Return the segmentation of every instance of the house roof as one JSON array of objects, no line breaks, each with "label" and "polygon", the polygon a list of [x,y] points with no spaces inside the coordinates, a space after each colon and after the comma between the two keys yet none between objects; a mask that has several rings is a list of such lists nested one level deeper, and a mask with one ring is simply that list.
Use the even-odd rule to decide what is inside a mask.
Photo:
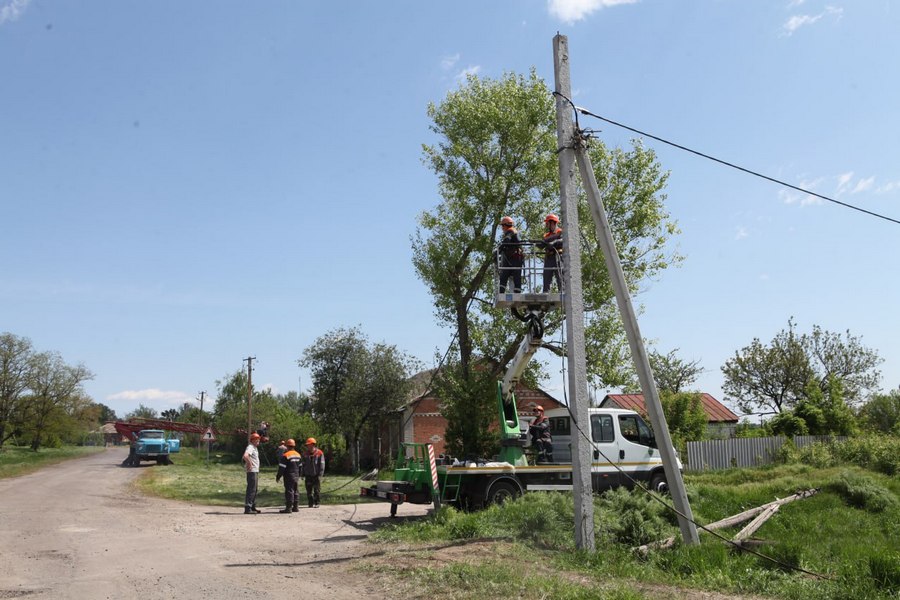
[{"label": "house roof", "polygon": [[[739,417],[708,393],[700,393],[701,404],[707,416],[709,422],[738,422]],[[600,406],[607,405],[608,400],[622,408],[634,410],[638,412],[646,413],[643,394],[609,394],[604,399]]]}]

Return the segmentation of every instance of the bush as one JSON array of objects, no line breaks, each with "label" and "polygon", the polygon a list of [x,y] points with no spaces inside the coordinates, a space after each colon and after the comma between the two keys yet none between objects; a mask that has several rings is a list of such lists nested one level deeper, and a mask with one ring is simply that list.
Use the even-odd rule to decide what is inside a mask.
[{"label": "bush", "polygon": [[891,492],[868,477],[850,472],[843,472],[836,482],[832,483],[827,487],[843,498],[848,505],[875,513],[879,513],[896,507],[898,502]]},{"label": "bush", "polygon": [[616,488],[603,494],[599,500],[600,528],[597,532],[617,543],[635,546],[644,544],[667,537],[674,530],[667,518],[667,508],[642,491],[630,491],[624,488]]}]

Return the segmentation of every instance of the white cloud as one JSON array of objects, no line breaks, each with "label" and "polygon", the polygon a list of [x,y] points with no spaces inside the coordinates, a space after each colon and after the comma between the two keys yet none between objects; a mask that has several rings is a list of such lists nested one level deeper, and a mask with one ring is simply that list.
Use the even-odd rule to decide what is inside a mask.
[{"label": "white cloud", "polygon": [[159,411],[168,408],[178,408],[186,402],[190,402],[194,400],[193,396],[184,392],[178,391],[169,391],[157,389],[144,389],[142,390],[127,390],[110,395],[106,397],[106,401],[122,401],[133,402],[135,407],[139,404],[143,404]]},{"label": "white cloud", "polygon": [[874,176],[866,179],[859,180],[850,193],[855,194],[867,191],[873,187],[875,178]]},{"label": "white cloud", "polygon": [[[778,195],[785,204],[798,204],[802,207],[803,206],[822,204],[822,199],[815,196],[794,190],[788,189],[778,191]],[[811,180],[803,180],[798,183],[798,187],[808,190],[813,191],[825,180],[822,178],[818,178]],[[848,174],[852,177],[852,172]]]},{"label": "white cloud", "polygon": [[768,281],[770,278],[769,274],[765,273],[763,273],[759,275],[759,280],[764,281]]},{"label": "white cloud", "polygon": [[274,384],[270,383],[266,383],[259,387],[260,390],[268,390],[271,394],[275,395],[279,394],[279,390],[278,389]]},{"label": "white cloud", "polygon": [[460,59],[460,55],[461,54],[457,53],[453,55],[444,56],[441,60],[440,66],[444,70],[449,70],[453,68]]},{"label": "white cloud", "polygon": [[805,3],[805,0],[791,0],[788,4],[787,8],[790,9],[794,8],[801,5]]},{"label": "white cloud", "polygon": [[607,7],[624,4],[630,4],[638,2],[640,0],[548,0],[548,11],[550,15],[568,24],[584,19],[592,13],[602,8]]},{"label": "white cloud", "polygon": [[843,17],[843,8],[831,6],[826,6],[824,11],[815,15],[792,15],[782,26],[782,37],[790,36],[796,31],[802,27],[812,25],[826,17],[832,18],[837,22]]},{"label": "white cloud", "polygon": [[892,192],[896,190],[900,190],[900,181],[893,181],[879,186],[875,191],[876,194],[881,194],[888,193]]},{"label": "white cloud", "polygon": [[850,172],[844,173],[837,176],[837,186],[836,195],[840,196],[848,190],[849,184],[853,177],[854,173],[852,171]]},{"label": "white cloud", "polygon": [[455,77],[456,80],[461,83],[464,83],[469,75],[477,75],[481,69],[481,65],[477,65],[473,66],[469,66],[458,73]]},{"label": "white cloud", "polygon": [[0,0],[0,25],[8,21],[14,21],[20,17],[30,3],[31,0]]},{"label": "white cloud", "polygon": [[736,241],[739,240],[749,237],[749,233],[747,232],[746,228],[742,227],[738,227],[734,238]]}]

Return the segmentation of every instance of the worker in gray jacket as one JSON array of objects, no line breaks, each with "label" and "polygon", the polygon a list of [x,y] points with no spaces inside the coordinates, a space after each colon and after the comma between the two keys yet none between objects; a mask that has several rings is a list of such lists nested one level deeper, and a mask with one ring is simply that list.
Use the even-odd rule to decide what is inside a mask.
[{"label": "worker in gray jacket", "polygon": [[302,476],[304,477],[309,508],[319,507],[320,499],[320,489],[321,479],[324,475],[325,467],[325,462],[324,453],[316,447],[317,441],[313,438],[308,438],[306,442],[306,451],[303,456],[302,471]]},{"label": "worker in gray jacket", "polygon": [[294,439],[288,439],[285,443],[286,450],[279,458],[279,464],[278,471],[276,475],[276,482],[284,477],[285,501],[285,509],[280,511],[282,513],[298,512],[299,494],[298,486],[300,475],[300,468],[302,461],[302,455],[295,450],[296,445]]}]

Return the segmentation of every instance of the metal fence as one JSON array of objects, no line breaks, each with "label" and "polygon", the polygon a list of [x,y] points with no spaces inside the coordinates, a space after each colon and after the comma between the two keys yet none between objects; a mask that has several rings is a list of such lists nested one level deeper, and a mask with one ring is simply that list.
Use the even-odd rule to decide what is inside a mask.
[{"label": "metal fence", "polygon": [[[761,466],[774,463],[778,453],[787,438],[780,436],[760,438],[735,438],[687,443],[687,462],[684,466],[686,471],[693,472],[740,467]],[[847,440],[845,436],[794,436],[792,440],[795,446],[799,448],[816,443],[828,443]]]}]

